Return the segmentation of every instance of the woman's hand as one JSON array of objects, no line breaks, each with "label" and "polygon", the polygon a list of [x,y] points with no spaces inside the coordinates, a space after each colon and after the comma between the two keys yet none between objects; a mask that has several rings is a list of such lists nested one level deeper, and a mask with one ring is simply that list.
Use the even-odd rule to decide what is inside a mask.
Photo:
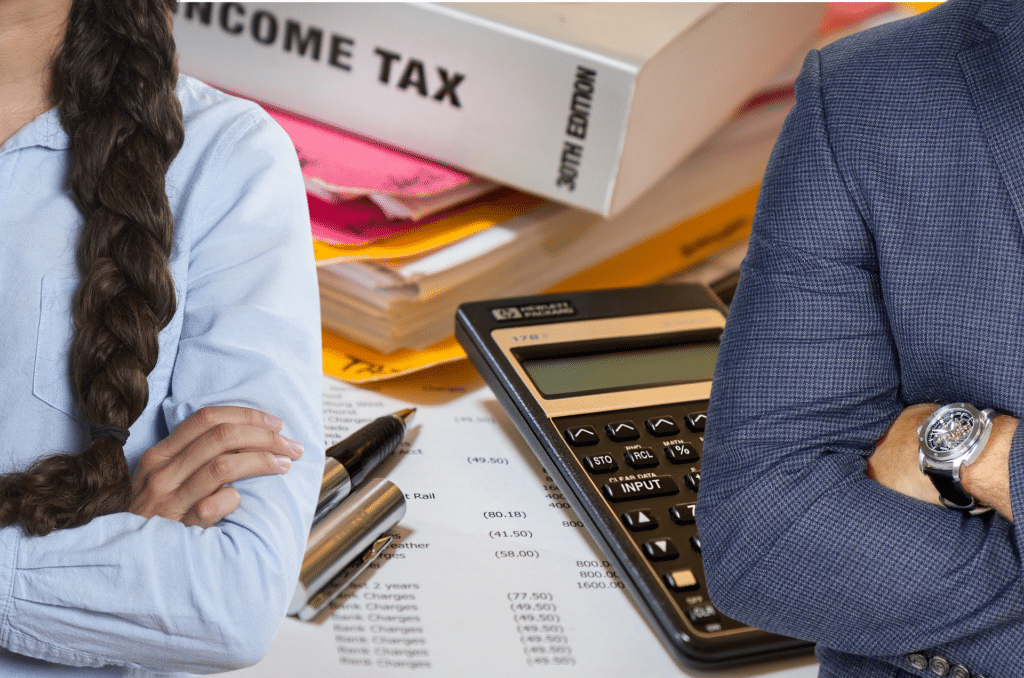
[{"label": "woman's hand", "polygon": [[[931,503],[941,505],[938,492],[928,477],[919,469],[917,429],[938,406],[934,404],[919,404],[906,407],[876,446],[874,453],[868,457],[868,476],[887,487],[908,496]],[[1013,521],[1009,480],[1009,452],[1018,420],[1006,415],[997,415],[994,420],[992,433],[983,451],[972,464],[961,468],[961,481],[965,489],[980,502],[992,507],[1006,519]]]},{"label": "woman's hand", "polygon": [[279,418],[250,408],[222,406],[201,409],[184,421],[166,438],[143,454],[133,475],[132,498],[129,511],[148,518],[157,515],[191,525],[210,527],[239,507],[240,494],[226,483],[254,476],[287,473],[292,461],[302,456],[302,445],[279,434],[283,424]]}]

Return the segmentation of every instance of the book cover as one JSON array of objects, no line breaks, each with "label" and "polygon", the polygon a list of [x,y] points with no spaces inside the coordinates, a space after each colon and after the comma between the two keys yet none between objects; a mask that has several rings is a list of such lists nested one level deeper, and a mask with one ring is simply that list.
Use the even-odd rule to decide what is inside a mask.
[{"label": "book cover", "polygon": [[508,185],[606,216],[616,214],[646,191],[725,122],[750,94],[758,90],[818,30],[824,3],[433,3],[294,3],[181,3],[174,14],[180,69],[217,87],[362,135]]}]

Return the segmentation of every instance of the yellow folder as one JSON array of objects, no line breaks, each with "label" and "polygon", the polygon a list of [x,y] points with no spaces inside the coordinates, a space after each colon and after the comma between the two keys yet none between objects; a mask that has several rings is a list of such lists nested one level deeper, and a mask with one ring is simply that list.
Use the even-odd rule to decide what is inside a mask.
[{"label": "yellow folder", "polygon": [[[557,285],[549,291],[566,291],[641,285],[655,282],[702,260],[721,248],[748,237],[760,184],[753,186],[707,210],[628,250]],[[453,336],[422,350],[404,350],[383,354],[324,330],[323,335],[324,373],[349,382],[367,383],[397,377],[465,358],[465,354]]]}]

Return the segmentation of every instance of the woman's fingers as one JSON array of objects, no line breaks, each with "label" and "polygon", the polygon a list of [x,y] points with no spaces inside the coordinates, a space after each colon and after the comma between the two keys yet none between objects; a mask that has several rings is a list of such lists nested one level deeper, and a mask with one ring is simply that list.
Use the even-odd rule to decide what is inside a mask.
[{"label": "woman's fingers", "polygon": [[210,407],[199,411],[187,419],[170,435],[143,455],[133,477],[133,498],[129,511],[148,517],[158,515],[190,524],[211,525],[237,508],[237,490],[224,491],[228,483],[255,476],[285,473],[302,453],[302,445],[280,435],[281,420],[256,410],[238,407]]},{"label": "woman's fingers", "polygon": [[[220,456],[244,450],[259,450],[296,460],[302,455],[302,446],[273,431],[257,426],[238,423],[219,423],[200,434],[167,462],[165,466],[151,474],[154,480],[166,486],[178,486],[202,468]],[[235,477],[221,482],[229,482],[240,478]],[[226,464],[218,460],[218,464]]]},{"label": "woman's fingers", "polygon": [[180,521],[187,526],[197,525],[204,528],[211,527],[238,508],[240,504],[240,496],[237,490],[230,486],[224,486],[219,490],[195,504]]},{"label": "woman's fingers", "polygon": [[234,453],[222,454],[212,459],[183,481],[173,496],[178,510],[185,514],[201,506],[206,499],[214,496],[228,483],[247,478],[264,475],[285,474],[290,468],[292,459],[284,455],[278,455],[262,450],[248,450]]},{"label": "woman's fingers", "polygon": [[212,406],[198,410],[178,425],[170,435],[152,448],[147,453],[154,463],[173,458],[198,438],[218,426],[235,424],[251,426],[275,432],[281,431],[283,424],[280,418],[251,408],[232,406]]}]

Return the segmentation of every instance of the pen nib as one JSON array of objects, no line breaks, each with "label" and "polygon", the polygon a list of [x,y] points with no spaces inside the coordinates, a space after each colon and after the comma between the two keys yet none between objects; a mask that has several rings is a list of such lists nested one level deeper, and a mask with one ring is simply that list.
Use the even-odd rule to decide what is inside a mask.
[{"label": "pen nib", "polygon": [[408,409],[404,409],[400,411],[393,414],[392,416],[398,418],[402,421],[404,426],[408,427],[416,411],[416,408],[410,408]]}]

